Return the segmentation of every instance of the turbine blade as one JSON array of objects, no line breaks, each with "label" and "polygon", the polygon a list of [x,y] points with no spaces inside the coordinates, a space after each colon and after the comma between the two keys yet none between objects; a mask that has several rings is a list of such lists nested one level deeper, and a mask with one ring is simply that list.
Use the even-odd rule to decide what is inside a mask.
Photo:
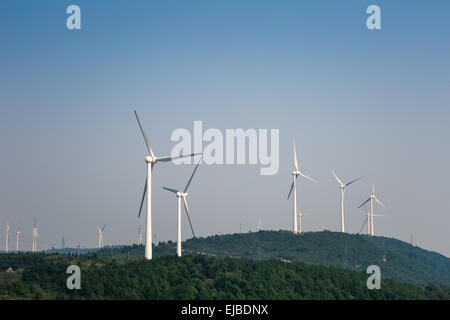
[{"label": "turbine blade", "polygon": [[332,169],[330,169],[331,172],[335,178],[337,180],[339,184],[344,185],[344,183],[340,180]]},{"label": "turbine blade", "polygon": [[294,163],[296,171],[299,171],[297,158],[296,147],[295,140],[293,144],[294,148]]},{"label": "turbine blade", "polygon": [[101,231],[103,232],[106,226],[106,224],[102,227]]},{"label": "turbine blade", "polygon": [[157,161],[160,162],[170,162],[170,161],[182,158],[190,157],[194,157],[198,155],[202,155],[202,153],[198,153],[194,154],[184,155],[179,156],[171,157],[173,156],[161,157],[156,158]]},{"label": "turbine blade", "polygon": [[145,183],[144,190],[141,202],[139,211],[138,216],[138,218],[140,218],[144,202],[145,198],[146,198],[147,188],[147,179],[146,177]]},{"label": "turbine blade", "polygon": [[300,173],[301,176],[315,183],[317,183],[317,181],[310,177],[302,173]]},{"label": "turbine blade", "polygon": [[360,208],[366,205],[370,200],[370,197],[369,199],[362,203],[358,208]]},{"label": "turbine blade", "polygon": [[184,193],[186,193],[189,187],[196,172],[202,159],[201,157],[195,168],[186,186],[184,190]]},{"label": "turbine blade", "polygon": [[360,230],[358,234],[360,234],[364,228],[366,224],[368,221],[368,217],[366,217],[363,225]]},{"label": "turbine blade", "polygon": [[146,134],[142,126],[138,116],[136,110],[134,111],[139,127],[142,134],[147,148],[149,153],[153,159],[154,158],[155,158],[154,154],[151,148],[150,143]]},{"label": "turbine blade", "polygon": [[162,188],[164,189],[171,192],[176,194],[177,193],[180,191],[173,189],[165,187]]},{"label": "turbine blade", "polygon": [[383,208],[387,208],[386,207],[376,196],[375,198],[376,202],[382,206]]},{"label": "turbine blade", "polygon": [[294,186],[294,182],[293,181],[290,189],[289,194],[287,198],[288,199],[289,199],[293,190]]},{"label": "turbine blade", "polygon": [[184,203],[185,209],[188,219],[192,233],[194,238],[196,238],[192,224],[191,220],[188,206],[187,201],[185,196],[183,196]]},{"label": "turbine blade", "polygon": [[354,180],[346,184],[345,187],[346,187],[354,183],[355,182],[357,182],[359,180],[364,178],[365,177],[361,177],[359,178]]}]

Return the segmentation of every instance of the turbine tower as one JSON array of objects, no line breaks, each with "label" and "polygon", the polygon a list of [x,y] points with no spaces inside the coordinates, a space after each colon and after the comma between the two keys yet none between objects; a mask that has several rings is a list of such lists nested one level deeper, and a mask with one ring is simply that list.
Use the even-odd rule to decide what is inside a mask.
[{"label": "turbine tower", "polygon": [[37,239],[39,236],[36,221],[36,217],[34,220],[34,226],[32,230],[33,235],[32,236],[32,251],[33,253],[37,252]]},{"label": "turbine tower", "polygon": [[193,172],[189,180],[188,181],[186,186],[182,192],[178,190],[165,187],[162,188],[175,194],[176,194],[177,200],[177,254],[180,258],[182,253],[181,244],[181,200],[183,198],[186,215],[187,215],[191,230],[194,238],[196,237],[194,231],[191,221],[190,216],[189,210],[187,202],[187,195],[188,197],[187,191],[197,170],[200,163],[202,159],[200,159]]},{"label": "turbine tower", "polygon": [[19,252],[19,238],[21,233],[22,232],[18,231],[16,233],[16,251]]},{"label": "turbine tower", "polygon": [[359,180],[363,178],[363,177],[353,180],[346,184],[345,184],[340,180],[332,169],[330,169],[331,172],[339,184],[341,197],[341,232],[345,232],[345,228],[344,209],[344,205],[345,189],[350,185]]},{"label": "turbine tower", "polygon": [[298,234],[297,219],[297,190],[296,186],[297,182],[297,177],[300,176],[305,178],[315,183],[317,183],[317,181],[309,177],[299,170],[299,166],[298,164],[296,151],[296,147],[295,140],[293,144],[294,150],[294,170],[292,174],[293,174],[293,182],[292,182],[288,197],[288,200],[293,192],[293,230],[294,234]]},{"label": "turbine tower", "polygon": [[138,227],[138,244],[139,246],[142,245],[143,241],[142,243],[142,238],[143,240],[140,224]]},{"label": "turbine tower", "polygon": [[9,233],[10,227],[8,223],[6,226],[6,230],[5,237],[6,235],[5,248],[5,252],[8,252],[9,246]]},{"label": "turbine tower", "polygon": [[98,227],[97,226],[98,230],[98,247],[99,249],[103,248],[104,244],[103,243],[103,232],[106,226],[105,224],[102,228]]},{"label": "turbine tower", "polygon": [[261,231],[261,227],[262,229],[261,224],[261,217],[259,217],[259,219],[258,224],[256,230],[257,228],[257,232]]},{"label": "turbine tower", "polygon": [[147,198],[147,209],[146,224],[145,247],[145,257],[148,261],[152,259],[152,240],[151,205],[151,191],[152,173],[153,167],[156,163],[161,162],[169,162],[176,159],[187,157],[192,157],[197,154],[184,155],[173,157],[169,156],[165,157],[156,157],[151,148],[150,143],[147,136],[144,131],[136,111],[134,111],[136,119],[138,123],[139,127],[144,139],[149,155],[145,159],[147,166],[147,175],[145,183],[143,196],[141,202],[138,217],[140,217],[145,198]]},{"label": "turbine tower", "polygon": [[373,184],[373,187],[372,192],[369,198],[362,204],[358,207],[360,208],[366,204],[370,201],[370,211],[368,215],[370,223],[370,235],[373,236],[374,236],[374,216],[384,216],[382,215],[374,215],[374,201],[375,201],[384,208],[386,208],[384,204],[375,196],[375,188]]}]

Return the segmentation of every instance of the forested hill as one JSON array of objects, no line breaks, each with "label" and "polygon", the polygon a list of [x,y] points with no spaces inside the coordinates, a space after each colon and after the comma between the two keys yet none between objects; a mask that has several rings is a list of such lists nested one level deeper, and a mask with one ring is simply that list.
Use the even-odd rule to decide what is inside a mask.
[{"label": "forested hill", "polygon": [[[299,235],[294,235],[288,231],[259,231],[261,232],[215,236],[205,238],[189,239],[183,243],[183,255],[197,255],[202,254],[222,258],[227,257],[244,258],[254,260],[280,260],[320,265],[330,265],[357,271],[365,271],[369,265],[376,265],[380,266],[383,277],[409,283],[422,285],[433,284],[450,284],[450,259],[440,254],[423,249],[395,239],[382,237],[374,237],[336,232],[310,232]],[[105,248],[97,252],[97,256],[110,256],[126,259],[142,259],[145,249],[141,246]],[[154,256],[176,255],[176,242],[167,243],[159,243],[154,249]]]},{"label": "forested hill", "polygon": [[423,249],[395,239],[382,237],[350,234],[337,232],[310,232],[299,235],[286,231],[261,231],[252,233],[217,236],[187,240],[183,245],[186,253],[205,253],[220,257],[237,257],[257,260],[276,259],[322,265],[331,265],[354,270],[366,270],[368,265],[379,265],[383,276],[403,282],[422,284],[450,284],[450,259],[440,254]]},{"label": "forested hill", "polygon": [[[449,288],[434,286],[424,287],[383,279],[380,290],[368,290],[366,283],[368,275],[363,272],[350,271],[334,267],[314,266],[301,263],[285,263],[273,260],[261,261],[228,258],[220,259],[204,256],[189,256],[180,258],[173,256],[157,258],[151,261],[118,259],[106,256],[100,257],[95,253],[84,255],[75,255],[18,253],[0,254],[0,299],[174,299],[182,300],[189,299],[203,300],[220,299],[411,299],[449,299]],[[66,270],[69,265],[78,265],[81,271],[81,290],[68,290],[66,286],[67,275]]]}]

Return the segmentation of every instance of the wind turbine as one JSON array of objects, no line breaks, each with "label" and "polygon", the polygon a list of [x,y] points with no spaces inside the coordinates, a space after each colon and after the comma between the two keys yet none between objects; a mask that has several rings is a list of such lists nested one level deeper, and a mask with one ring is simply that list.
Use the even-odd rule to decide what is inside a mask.
[{"label": "wind turbine", "polygon": [[261,231],[262,227],[261,221],[261,217],[259,217],[259,219],[257,227],[256,226],[257,232]]},{"label": "wind turbine", "polygon": [[102,228],[98,227],[97,226],[98,232],[98,247],[99,249],[103,248],[103,232],[106,226],[107,225],[103,225],[103,227]]},{"label": "wind turbine", "polygon": [[344,205],[345,189],[350,185],[359,180],[363,178],[363,177],[353,180],[345,184],[340,180],[332,169],[330,169],[331,172],[336,179],[339,184],[341,196],[341,231],[344,232],[345,232],[345,228],[344,211]]},{"label": "wind turbine", "polygon": [[156,157],[151,148],[150,143],[147,136],[144,131],[136,111],[134,111],[139,127],[144,139],[149,155],[145,159],[147,166],[147,177],[145,183],[143,196],[142,198],[139,212],[138,217],[140,217],[145,198],[147,196],[147,211],[146,224],[145,253],[145,257],[148,261],[152,259],[152,240],[151,205],[151,183],[153,166],[159,162],[169,162],[176,159],[187,157],[192,157],[198,154],[185,155],[173,157],[169,156],[163,157]]},{"label": "wind turbine", "polygon": [[36,217],[34,220],[34,226],[32,230],[33,235],[32,240],[32,251],[33,253],[37,251],[37,239],[39,236],[36,221]]},{"label": "wind turbine", "polygon": [[374,216],[384,216],[382,215],[374,215],[374,200],[380,205],[384,208],[386,208],[384,204],[375,196],[375,188],[373,184],[373,187],[372,192],[369,198],[362,204],[358,207],[360,208],[366,204],[370,201],[370,211],[368,214],[368,219],[370,216],[370,235],[373,236],[374,236],[374,219],[373,221]]},{"label": "wind turbine", "polygon": [[196,237],[194,231],[191,221],[187,201],[187,195],[188,197],[187,191],[197,170],[202,159],[200,159],[196,166],[194,170],[183,191],[178,190],[165,187],[162,188],[175,194],[177,198],[177,254],[180,258],[182,253],[181,244],[181,200],[183,198],[186,215],[187,215],[191,230],[194,238]]},{"label": "wind turbine", "polygon": [[307,215],[307,213],[303,213],[299,210],[298,209],[299,225],[299,233],[301,234],[303,232],[302,229],[302,220],[304,215]]},{"label": "wind turbine", "polygon": [[16,251],[19,252],[19,238],[21,233],[22,232],[18,231],[16,233]]},{"label": "wind turbine", "polygon": [[5,248],[5,252],[8,252],[9,246],[9,233],[10,227],[8,223],[6,226],[6,232],[5,237],[6,235]]},{"label": "wind turbine", "polygon": [[140,224],[138,227],[138,244],[139,246],[142,245],[142,238],[143,240],[142,235]]},{"label": "wind turbine", "polygon": [[295,169],[292,174],[293,174],[293,182],[292,182],[288,197],[287,199],[289,199],[293,191],[294,195],[293,196],[293,230],[294,234],[298,234],[297,223],[297,191],[296,184],[298,175],[299,176],[303,177],[315,183],[317,183],[318,182],[310,177],[309,177],[299,170],[299,166],[298,164],[296,151],[296,147],[295,140],[293,144],[294,150],[294,169]]}]

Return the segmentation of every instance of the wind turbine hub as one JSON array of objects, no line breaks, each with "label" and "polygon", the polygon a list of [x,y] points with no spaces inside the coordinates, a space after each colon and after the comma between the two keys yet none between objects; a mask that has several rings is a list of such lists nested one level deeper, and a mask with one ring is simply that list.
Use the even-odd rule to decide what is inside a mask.
[{"label": "wind turbine hub", "polygon": [[145,160],[147,163],[154,163],[156,162],[154,158],[149,155],[149,156],[146,157]]},{"label": "wind turbine hub", "polygon": [[181,197],[184,195],[180,192],[177,192],[176,196],[177,194],[177,197]]}]

